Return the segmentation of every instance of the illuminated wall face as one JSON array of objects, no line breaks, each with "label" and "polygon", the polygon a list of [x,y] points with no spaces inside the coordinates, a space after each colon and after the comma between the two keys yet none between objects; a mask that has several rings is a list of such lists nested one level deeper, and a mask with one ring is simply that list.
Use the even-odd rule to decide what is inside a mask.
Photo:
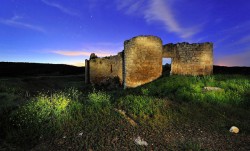
[{"label": "illuminated wall face", "polygon": [[164,46],[163,51],[163,57],[171,57],[172,59],[171,70],[171,74],[186,75],[209,75],[213,73],[213,44],[211,43],[191,44],[187,43],[180,43],[176,44],[168,44]]},{"label": "illuminated wall face", "polygon": [[[89,82],[93,83],[99,83],[106,82],[104,81],[108,78],[111,78],[118,77],[121,84],[122,84],[123,81],[122,76],[122,53],[117,54],[119,55],[107,57],[102,58],[98,58],[89,60],[88,73],[89,73],[88,77],[87,75],[88,81],[85,82],[91,81]],[[85,80],[86,78],[86,77],[87,73],[85,76]]]},{"label": "illuminated wall face", "polygon": [[124,47],[124,66],[125,64],[124,71],[125,72],[124,83],[125,87],[136,87],[145,84],[154,80],[158,78],[162,75],[162,42],[160,38],[153,36],[139,36],[125,42]]},{"label": "illuminated wall face", "polygon": [[86,60],[86,71],[85,78],[86,82],[97,83],[95,84],[101,83],[107,79],[110,78],[118,77],[120,82],[125,87],[136,87],[150,82],[158,78],[162,75],[162,58],[171,58],[171,74],[184,75],[209,75],[213,73],[213,43],[198,43],[193,44],[185,43],[169,44],[162,46],[162,42],[160,38],[153,36],[138,36],[124,42],[124,51],[115,56]]}]

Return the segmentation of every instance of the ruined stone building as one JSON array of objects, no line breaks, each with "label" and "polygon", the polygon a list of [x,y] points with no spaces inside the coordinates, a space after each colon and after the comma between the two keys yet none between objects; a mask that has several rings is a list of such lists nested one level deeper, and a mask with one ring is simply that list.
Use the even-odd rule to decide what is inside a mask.
[{"label": "ruined stone building", "polygon": [[114,78],[118,78],[120,83],[125,87],[136,87],[150,82],[158,78],[162,75],[162,62],[163,58],[172,58],[171,69],[170,75],[208,75],[212,74],[213,70],[213,43],[197,43],[193,44],[185,43],[169,44],[163,45],[161,39],[157,37],[153,36],[138,36],[124,42],[124,50],[118,54],[118,55],[100,58],[93,56],[90,57],[90,60],[85,59],[85,83],[99,83],[107,79]]}]

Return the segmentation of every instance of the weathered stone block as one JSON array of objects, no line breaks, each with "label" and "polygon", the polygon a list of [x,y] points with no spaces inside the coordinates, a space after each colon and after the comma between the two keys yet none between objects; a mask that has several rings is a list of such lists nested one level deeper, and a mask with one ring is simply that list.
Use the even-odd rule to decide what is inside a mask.
[{"label": "weathered stone block", "polygon": [[162,72],[162,42],[160,38],[152,36],[142,36],[138,37],[135,37],[131,39],[126,41],[124,47],[125,70],[125,76],[124,81],[125,87],[136,87],[143,84],[150,82],[156,79],[161,76]]},{"label": "weathered stone block", "polygon": [[[169,44],[162,46],[164,47],[163,51],[163,57],[170,57],[169,52],[173,52],[170,54],[175,54],[171,56],[173,57],[171,67],[172,67],[171,72],[171,74],[195,75],[207,75],[212,74],[213,58],[213,47],[212,43],[199,43],[195,44],[183,43],[179,43],[175,44]],[[179,64],[184,64],[181,69],[174,69],[177,68],[179,67],[175,65],[181,65]],[[193,68],[191,72],[190,69],[186,67],[184,66],[189,66],[193,66]],[[207,66],[207,68],[204,67]]]},{"label": "weathered stone block", "polygon": [[107,57],[101,58],[97,58],[89,60],[89,81],[92,83],[97,83],[95,84],[101,83],[107,79],[107,78],[111,78],[118,77],[121,84],[122,84],[123,79],[122,74],[122,55],[120,52],[118,55],[114,56]]}]

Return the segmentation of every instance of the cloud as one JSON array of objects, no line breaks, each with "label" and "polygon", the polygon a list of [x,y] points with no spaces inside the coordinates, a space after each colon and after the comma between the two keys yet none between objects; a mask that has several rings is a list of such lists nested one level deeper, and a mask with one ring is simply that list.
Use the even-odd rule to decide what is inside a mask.
[{"label": "cloud", "polygon": [[228,34],[232,35],[241,33],[245,33],[249,31],[250,31],[249,25],[250,27],[250,21],[246,21],[246,22],[241,23],[235,26],[230,27],[230,28],[225,29],[220,32],[223,34]]},{"label": "cloud", "polygon": [[153,0],[155,1],[151,1],[149,8],[150,9],[145,12],[145,19],[148,21],[157,20],[161,21],[165,24],[166,24],[170,31],[178,32],[181,31],[180,27],[175,18],[173,14],[171,9],[163,2],[165,1],[159,0]]},{"label": "cloud", "polygon": [[[89,57],[91,53],[92,52],[77,51],[70,51],[58,50],[56,51],[49,51],[52,53],[58,54],[60,55],[73,57],[78,56],[85,56]],[[103,57],[107,56],[114,55],[114,54],[107,52],[102,53],[98,52],[96,53],[95,51],[95,54],[99,57]]]},{"label": "cloud", "polygon": [[71,10],[70,10],[67,8],[57,3],[45,0],[41,0],[43,3],[49,6],[56,8],[62,12],[73,16],[77,16],[79,15],[75,12]]},{"label": "cloud", "polygon": [[123,8],[129,7],[129,4],[130,6],[133,2],[133,0],[129,0],[123,1],[117,0],[116,2],[118,10],[125,9]]},{"label": "cloud", "polygon": [[[58,55],[65,56],[70,59],[78,59],[82,57],[84,58],[82,59],[86,59],[90,57],[91,53],[95,53],[98,57],[104,57],[108,56],[115,55],[119,52],[123,50],[123,46],[121,49],[120,44],[121,43],[107,42],[98,42],[94,43],[85,43],[83,48],[76,50],[52,50],[46,49],[48,50],[43,50],[43,52],[56,54]],[[71,62],[65,64],[67,64],[76,65],[76,61],[71,61]],[[78,61],[80,64],[85,61]]]},{"label": "cloud", "polygon": [[35,25],[19,21],[19,20],[23,18],[21,17],[16,15],[10,19],[1,19],[0,17],[0,23],[10,26],[16,27],[19,28],[23,28],[32,30],[41,32],[45,32],[45,31],[42,27]]},{"label": "cloud", "polygon": [[100,42],[90,43],[86,43],[82,44],[84,45],[84,48],[81,50],[88,50],[88,52],[118,52],[123,50],[124,49],[123,45],[123,41],[121,42]]},{"label": "cloud", "polygon": [[87,52],[79,51],[67,51],[59,50],[57,51],[50,51],[53,53],[65,56],[90,56],[91,53]]},{"label": "cloud", "polygon": [[66,63],[66,64],[75,66],[80,67],[81,67],[85,66],[85,62],[84,61],[80,61],[78,62],[74,62]]},{"label": "cloud", "polygon": [[[221,45],[225,42],[228,47],[236,46],[238,45],[250,43],[250,34],[249,36],[250,28],[250,21],[248,21],[239,24],[235,26],[230,27],[218,32],[217,34],[221,37],[221,38],[216,41],[215,40],[215,45]],[[245,36],[241,37],[243,36],[241,35],[247,35]]]},{"label": "cloud", "polygon": [[239,43],[243,44],[241,43],[249,43],[250,41],[250,35],[246,36],[240,39],[239,42]]},{"label": "cloud", "polygon": [[250,35],[248,35],[246,36],[241,38],[237,41],[231,44],[233,45],[246,44],[250,43]]},{"label": "cloud", "polygon": [[118,10],[123,11],[127,14],[134,15],[134,14],[143,16],[144,19],[149,23],[153,23],[158,22],[162,23],[166,31],[175,33],[182,38],[189,38],[201,31],[201,25],[192,26],[187,28],[182,26],[178,21],[170,4],[174,3],[174,1],[168,0],[151,0],[147,1],[143,0],[136,0],[138,1],[131,0],[123,1],[117,0],[116,2]]},{"label": "cloud", "polygon": [[149,4],[149,9],[145,11],[144,17],[148,23],[149,22],[159,21],[163,23],[165,28],[167,31],[176,33],[182,38],[187,38],[191,37],[200,31],[200,27],[198,26],[186,28],[183,28],[178,22],[173,11],[169,5],[167,5],[167,3],[162,0],[151,0]]},{"label": "cloud", "polygon": [[143,6],[143,4],[145,0],[138,0],[136,1],[132,0],[120,1],[122,0],[118,0],[116,1],[117,7],[118,10],[122,10],[126,13],[124,14],[129,14],[129,15],[133,14],[137,14],[141,11],[139,11]]},{"label": "cloud", "polygon": [[220,58],[216,59],[214,64],[224,66],[249,66],[250,68],[250,60],[249,62],[250,54],[250,50],[243,52],[238,54],[230,55]]}]

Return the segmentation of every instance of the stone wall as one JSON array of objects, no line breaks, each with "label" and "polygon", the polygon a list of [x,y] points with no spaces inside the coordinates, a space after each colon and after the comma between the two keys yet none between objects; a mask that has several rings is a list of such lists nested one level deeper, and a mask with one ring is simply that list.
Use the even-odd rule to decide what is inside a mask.
[{"label": "stone wall", "polygon": [[172,58],[171,69],[171,74],[188,75],[209,75],[213,73],[213,43],[196,43],[192,44],[186,43],[168,44],[163,46],[160,38],[153,36],[138,36],[124,42],[124,48],[123,52],[118,53],[118,55],[109,57],[99,58],[94,54],[91,54],[90,59],[85,61],[85,82],[88,83],[88,82],[97,84],[102,83],[106,81],[109,82],[107,79],[118,77],[121,85],[122,83],[124,87],[136,87],[150,82],[158,78],[162,75],[162,58]]},{"label": "stone wall", "polygon": [[175,57],[175,54],[173,54],[177,51],[175,51],[176,49],[176,45],[171,43],[169,44],[167,44],[163,46],[162,57],[165,58],[171,58]]},{"label": "stone wall", "polygon": [[140,37],[135,37],[131,39],[124,42],[124,78],[124,86],[127,87],[136,87],[147,83],[152,81],[156,79],[162,75],[162,42],[160,38],[153,36],[138,36]]},{"label": "stone wall", "polygon": [[86,84],[90,83],[90,76],[89,72],[90,72],[89,64],[89,60],[86,59],[85,62],[85,83],[88,83]]},{"label": "stone wall", "polygon": [[91,59],[89,61],[89,79],[90,83],[94,83],[98,84],[104,82],[109,78],[111,78],[118,77],[121,85],[123,81],[122,72],[122,61],[123,55],[122,53],[118,53],[118,55],[108,57]]},{"label": "stone wall", "polygon": [[213,44],[211,43],[197,43],[193,44],[185,43],[179,43],[175,44],[168,44],[163,46],[163,57],[170,58],[172,58],[171,69],[171,74],[188,75],[209,75],[213,73]]}]

